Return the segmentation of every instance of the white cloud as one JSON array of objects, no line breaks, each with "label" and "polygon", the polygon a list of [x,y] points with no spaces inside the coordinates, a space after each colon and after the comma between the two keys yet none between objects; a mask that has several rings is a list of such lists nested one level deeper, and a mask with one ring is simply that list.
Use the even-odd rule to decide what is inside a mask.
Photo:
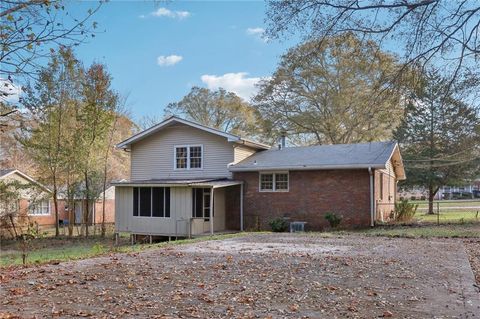
[{"label": "white cloud", "polygon": [[[156,10],[150,13],[150,15],[157,17],[166,17],[173,18],[184,19],[190,16],[191,14],[190,12],[186,11],[173,11],[163,7],[161,7]],[[146,16],[142,15],[141,18],[145,17]]]},{"label": "white cloud", "polygon": [[260,27],[254,27],[250,28],[247,28],[246,30],[246,34],[248,35],[256,38],[263,41],[263,42],[267,42],[268,40],[268,39],[265,35],[265,29]]},{"label": "white cloud", "polygon": [[0,101],[4,101],[10,103],[18,103],[22,89],[20,86],[16,85],[10,81],[9,80],[0,78]]},{"label": "white cloud", "polygon": [[157,60],[157,64],[160,66],[172,66],[178,63],[182,60],[183,60],[183,57],[178,55],[172,54],[174,55],[163,56],[163,55],[158,57]]},{"label": "white cloud", "polygon": [[256,27],[254,28],[247,28],[246,32],[247,32],[248,35],[252,35],[259,36],[263,35],[265,31],[266,30],[260,27]]},{"label": "white cloud", "polygon": [[214,89],[223,88],[228,91],[234,92],[239,96],[248,101],[254,96],[257,91],[255,85],[263,78],[257,77],[247,77],[248,73],[244,72],[239,72],[237,73],[228,73],[219,76],[215,75],[202,75],[201,78],[202,82],[206,84],[209,89]]}]

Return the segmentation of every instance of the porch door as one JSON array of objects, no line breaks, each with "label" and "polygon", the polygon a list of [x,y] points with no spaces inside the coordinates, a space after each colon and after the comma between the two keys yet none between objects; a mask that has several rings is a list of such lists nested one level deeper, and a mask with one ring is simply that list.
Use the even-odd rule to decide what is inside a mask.
[{"label": "porch door", "polygon": [[192,188],[193,203],[192,208],[193,209],[192,213],[192,217],[203,218],[205,222],[209,221],[211,213],[210,211],[211,193],[210,188]]}]

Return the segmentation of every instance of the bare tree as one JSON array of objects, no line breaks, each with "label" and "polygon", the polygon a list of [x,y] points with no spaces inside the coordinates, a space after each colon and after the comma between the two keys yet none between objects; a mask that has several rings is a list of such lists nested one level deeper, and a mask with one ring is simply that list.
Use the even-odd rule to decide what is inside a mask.
[{"label": "bare tree", "polygon": [[[84,13],[77,17],[72,12],[68,12],[62,0],[1,0],[0,5],[0,79],[15,84],[20,76],[36,77],[39,68],[39,60],[50,57],[51,52],[56,45],[77,45],[90,37],[95,37],[94,30],[98,27],[96,22],[87,23],[90,19],[101,7],[102,1],[96,3]],[[0,100],[5,100],[14,93],[8,87],[0,86]],[[0,116],[9,115],[0,112]]]},{"label": "bare tree", "polygon": [[306,37],[324,38],[349,32],[358,36],[376,40],[381,45],[385,47],[394,48],[396,52],[404,56],[405,64],[415,64],[423,66],[433,62],[437,64],[441,63],[445,70],[449,72],[449,77],[455,79],[462,71],[475,65],[480,51],[480,2],[476,1],[424,0],[371,0],[367,1],[349,0],[288,0],[276,1],[270,0],[268,4],[267,13],[267,21],[268,25],[267,36],[271,38],[280,37],[292,32],[299,32]]}]

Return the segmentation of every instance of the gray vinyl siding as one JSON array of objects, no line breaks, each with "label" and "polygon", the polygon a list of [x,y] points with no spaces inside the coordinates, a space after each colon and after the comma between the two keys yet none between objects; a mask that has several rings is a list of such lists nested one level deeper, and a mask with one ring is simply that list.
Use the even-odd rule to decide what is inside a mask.
[{"label": "gray vinyl siding", "polygon": [[[188,225],[189,221],[192,216],[192,187],[170,187],[170,218],[133,216],[133,187],[115,187],[115,201],[116,205],[115,226],[117,232],[128,232],[136,234],[143,234],[173,236],[185,236],[189,234]],[[222,189],[214,189],[214,231],[220,231],[225,229],[225,191]],[[193,227],[193,234],[207,232],[209,231],[209,222],[201,222],[200,228]]]},{"label": "gray vinyl siding", "polygon": [[[184,125],[176,125],[171,127],[163,129],[159,132],[148,137],[132,145],[131,150],[131,180],[136,180],[190,178],[209,178],[232,177],[228,169],[228,164],[234,161],[233,143],[229,143],[226,138]],[[179,170],[174,170],[174,149],[175,145],[199,145],[203,145],[203,169]]]},{"label": "gray vinyl siding", "polygon": [[246,146],[240,145],[234,147],[234,162],[237,163],[241,161],[254,154],[257,151],[254,149]]}]

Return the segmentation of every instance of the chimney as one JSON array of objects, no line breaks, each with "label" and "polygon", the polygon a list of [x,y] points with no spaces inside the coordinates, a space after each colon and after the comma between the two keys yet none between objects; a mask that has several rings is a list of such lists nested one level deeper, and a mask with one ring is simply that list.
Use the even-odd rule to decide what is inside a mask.
[{"label": "chimney", "polygon": [[280,140],[279,149],[283,149],[287,146],[285,146],[286,142],[286,132],[287,131],[283,130],[281,132]]}]

